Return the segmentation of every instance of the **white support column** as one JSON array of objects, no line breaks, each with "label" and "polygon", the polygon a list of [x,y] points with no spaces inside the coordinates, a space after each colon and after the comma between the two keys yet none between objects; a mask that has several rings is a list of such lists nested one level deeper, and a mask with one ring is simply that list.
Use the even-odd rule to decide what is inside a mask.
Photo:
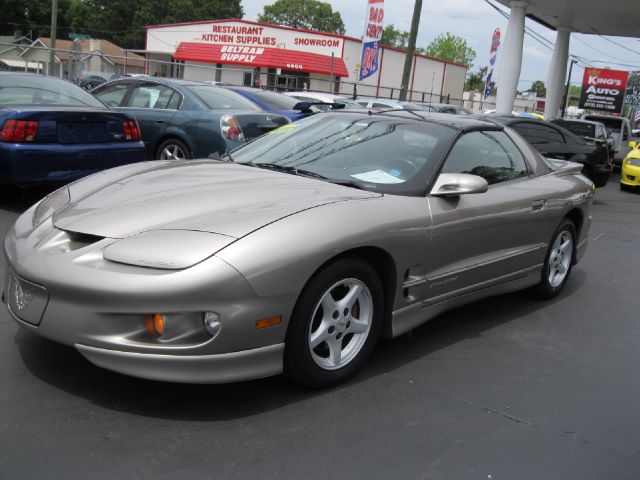
[{"label": "white support column", "polygon": [[528,2],[519,0],[510,2],[511,12],[509,20],[500,60],[500,68],[498,74],[497,89],[498,87],[496,110],[497,114],[509,114],[512,112],[520,74],[521,71],[523,50],[525,19]]},{"label": "white support column", "polygon": [[558,27],[556,40],[553,54],[548,74],[546,86],[547,91],[546,98],[544,115],[546,120],[552,120],[559,117],[560,113],[561,103],[565,86],[571,29],[566,27]]}]

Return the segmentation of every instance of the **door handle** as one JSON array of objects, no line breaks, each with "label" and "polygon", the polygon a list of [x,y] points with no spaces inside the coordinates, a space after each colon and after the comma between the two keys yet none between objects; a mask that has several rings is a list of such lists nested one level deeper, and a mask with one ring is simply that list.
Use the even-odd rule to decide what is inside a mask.
[{"label": "door handle", "polygon": [[162,124],[166,122],[163,120],[156,120],[156,123]]},{"label": "door handle", "polygon": [[542,200],[536,200],[531,202],[531,207],[533,211],[537,211],[542,210],[546,202],[543,198]]}]

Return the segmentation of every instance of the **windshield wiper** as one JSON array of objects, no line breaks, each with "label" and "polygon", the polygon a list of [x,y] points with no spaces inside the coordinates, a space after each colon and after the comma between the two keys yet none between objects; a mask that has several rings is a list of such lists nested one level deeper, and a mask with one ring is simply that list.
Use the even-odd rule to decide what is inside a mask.
[{"label": "windshield wiper", "polygon": [[350,180],[334,180],[328,179],[331,183],[342,186],[354,188],[362,190],[369,190],[366,188],[361,184],[357,182]]},{"label": "windshield wiper", "polygon": [[287,166],[275,164],[257,164],[253,163],[250,165],[261,168],[288,173],[296,175],[319,179],[338,185],[364,190],[368,190],[361,184],[351,180],[333,179],[312,171],[298,168],[294,166]]}]

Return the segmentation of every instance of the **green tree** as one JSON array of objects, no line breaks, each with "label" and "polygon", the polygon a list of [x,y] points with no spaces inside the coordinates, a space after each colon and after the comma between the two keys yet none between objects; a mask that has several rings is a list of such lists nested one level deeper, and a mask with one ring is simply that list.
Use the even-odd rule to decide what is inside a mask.
[{"label": "green tree", "polygon": [[480,67],[479,72],[470,72],[467,78],[467,81],[465,85],[465,90],[468,91],[483,92],[485,84],[486,76],[489,67]]},{"label": "green tree", "polygon": [[145,26],[149,25],[230,18],[242,18],[243,10],[239,0],[76,0],[71,0],[71,4],[67,15],[74,30],[83,33],[89,33],[92,37],[107,39],[125,48],[144,48],[145,32]]},{"label": "green tree", "polygon": [[581,93],[581,89],[582,89],[580,85],[570,85],[569,90],[569,98],[568,105],[571,106],[578,106],[579,100]]},{"label": "green tree", "polygon": [[447,32],[446,34],[441,34],[428,44],[425,50],[425,54],[434,57],[466,65],[471,68],[476,57],[476,51],[470,47],[465,39]]},{"label": "green tree", "polygon": [[393,24],[389,24],[384,28],[381,39],[381,43],[384,45],[397,48],[406,48],[409,35],[409,32],[400,30],[396,28]]},{"label": "green tree", "polygon": [[[26,2],[23,0],[2,0],[0,3],[0,10],[3,14],[0,26],[0,34],[5,35],[10,35],[19,30],[24,35],[30,35],[34,39],[40,36],[44,36],[48,37],[50,33],[51,9],[52,0],[30,0]],[[61,37],[65,35],[69,25],[68,13],[71,3],[79,0],[58,0],[58,16],[57,21],[59,30],[62,34]]]},{"label": "green tree", "polygon": [[262,14],[258,16],[258,21],[262,22],[312,30],[328,32],[338,34],[344,34],[346,30],[339,11],[333,12],[331,5],[328,3],[315,0],[277,0],[271,5],[266,5],[263,10]]},{"label": "green tree", "polygon": [[541,97],[542,98],[546,97],[546,89],[545,84],[544,82],[540,80],[535,80],[537,81],[532,82],[531,89],[530,87],[529,91],[535,91],[537,97]]}]

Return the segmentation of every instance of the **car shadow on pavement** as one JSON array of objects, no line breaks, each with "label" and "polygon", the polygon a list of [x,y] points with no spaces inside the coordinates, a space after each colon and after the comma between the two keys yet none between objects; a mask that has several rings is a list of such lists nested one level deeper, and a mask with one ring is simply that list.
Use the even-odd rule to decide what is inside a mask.
[{"label": "car shadow on pavement", "polygon": [[[176,384],[139,379],[115,373],[92,365],[74,349],[47,340],[20,329],[15,338],[22,360],[34,376],[56,388],[85,399],[104,408],[147,417],[186,421],[215,421],[247,417],[280,408],[286,405],[325,395],[327,391],[306,389],[280,376],[231,384],[211,385]],[[382,339],[361,371],[351,380],[328,391],[333,392],[351,388],[362,382],[386,375],[396,369],[462,341],[479,337],[494,328],[517,320],[555,302],[564,301],[579,289],[586,279],[585,272],[576,267],[569,283],[559,298],[549,301],[535,300],[522,291],[486,299],[445,313],[417,328],[410,334],[394,339]]]},{"label": "car shadow on pavement", "polygon": [[4,185],[0,187],[0,209],[21,213],[23,212],[47,195],[61,186],[63,184],[47,184],[43,185],[31,186],[26,187],[9,185]]}]

